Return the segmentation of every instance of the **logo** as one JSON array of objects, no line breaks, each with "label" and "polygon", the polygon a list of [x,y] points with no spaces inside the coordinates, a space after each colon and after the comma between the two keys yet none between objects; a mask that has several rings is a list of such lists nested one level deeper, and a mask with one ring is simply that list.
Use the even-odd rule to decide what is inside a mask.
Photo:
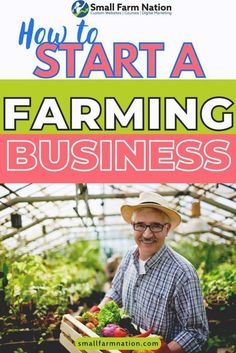
[{"label": "logo", "polygon": [[85,17],[89,12],[89,8],[88,4],[84,1],[83,0],[79,0],[74,2],[71,8],[71,10],[74,16],[81,18]]}]

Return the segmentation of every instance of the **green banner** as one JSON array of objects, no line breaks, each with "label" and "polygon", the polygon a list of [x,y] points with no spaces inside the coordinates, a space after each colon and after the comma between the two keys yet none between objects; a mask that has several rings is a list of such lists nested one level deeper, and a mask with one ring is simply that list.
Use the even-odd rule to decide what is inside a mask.
[{"label": "green banner", "polygon": [[87,337],[83,336],[76,339],[75,346],[80,350],[155,350],[159,349],[161,345],[161,341],[158,336],[152,337],[144,337],[140,338],[134,337],[95,337]]},{"label": "green banner", "polygon": [[1,80],[1,116],[0,133],[53,134],[59,133],[86,134],[129,134],[133,133],[174,134],[184,133],[195,134],[236,133],[236,128],[233,124],[236,109],[234,104],[236,88],[236,80],[103,80]]}]

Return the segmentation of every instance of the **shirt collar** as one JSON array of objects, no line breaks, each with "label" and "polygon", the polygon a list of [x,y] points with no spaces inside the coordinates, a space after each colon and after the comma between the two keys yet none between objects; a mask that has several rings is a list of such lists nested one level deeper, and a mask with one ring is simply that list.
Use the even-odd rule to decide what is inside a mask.
[{"label": "shirt collar", "polygon": [[[164,244],[159,251],[158,251],[150,258],[149,258],[145,264],[145,267],[146,271],[150,268],[158,263],[163,257],[167,252],[167,246],[168,245]],[[137,246],[133,252],[133,259],[135,264],[139,263],[138,262],[139,256],[139,251]]]}]

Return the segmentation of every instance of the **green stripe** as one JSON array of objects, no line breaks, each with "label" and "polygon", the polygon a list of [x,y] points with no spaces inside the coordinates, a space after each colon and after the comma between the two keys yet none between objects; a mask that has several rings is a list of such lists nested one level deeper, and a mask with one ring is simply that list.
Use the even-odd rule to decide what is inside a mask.
[{"label": "green stripe", "polygon": [[[216,132],[206,127],[202,122],[200,116],[200,111],[202,106],[207,100],[217,96],[225,97],[235,102],[236,80],[129,80],[71,80],[1,80],[1,118],[0,133],[71,133],[75,134],[84,133],[89,134],[94,133],[103,134],[108,132],[104,130],[104,97],[115,97],[124,111],[126,110],[134,97],[144,97],[144,130],[135,132],[140,134],[145,133],[161,134],[166,133],[188,133],[193,134],[200,133],[205,134],[222,133],[221,131]],[[29,131],[44,97],[56,97],[62,111],[69,126],[70,126],[70,97],[87,97],[95,99],[101,104],[102,112],[97,121],[101,128],[101,131],[90,131],[85,125],[82,131],[57,131],[55,126],[45,126],[42,131]],[[198,97],[198,131],[187,131],[184,125],[178,121],[177,126],[177,131],[166,131],[164,127],[165,116],[164,105],[164,97],[174,97],[185,108],[185,97]],[[4,131],[3,126],[3,97],[31,97],[32,101],[32,107],[28,108],[30,117],[29,121],[17,121],[17,131]],[[148,126],[148,97],[160,97],[161,105],[161,127],[160,131],[149,131]],[[134,133],[132,124],[125,128],[120,127],[118,123],[116,129],[108,133]],[[214,110],[214,119],[220,121],[225,110],[219,107]],[[236,127],[234,126],[230,129],[223,131],[225,133],[236,133]],[[233,112],[235,117],[236,109],[234,104],[228,111]],[[19,111],[25,109],[17,108]]]}]

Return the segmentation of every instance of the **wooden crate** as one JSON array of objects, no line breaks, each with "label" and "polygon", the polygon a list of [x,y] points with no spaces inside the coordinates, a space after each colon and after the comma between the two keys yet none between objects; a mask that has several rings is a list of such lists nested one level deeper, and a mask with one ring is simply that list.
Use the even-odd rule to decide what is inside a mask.
[{"label": "wooden crate", "polygon": [[101,353],[105,352],[112,353],[120,353],[122,352],[116,350],[108,351],[92,350],[80,351],[76,348],[74,344],[75,340],[79,337],[85,336],[92,337],[99,337],[98,335],[88,328],[86,326],[69,314],[65,314],[67,315],[64,315],[61,324],[61,328],[60,326],[61,331],[59,340],[62,345],[71,353],[85,352],[90,353]]}]

